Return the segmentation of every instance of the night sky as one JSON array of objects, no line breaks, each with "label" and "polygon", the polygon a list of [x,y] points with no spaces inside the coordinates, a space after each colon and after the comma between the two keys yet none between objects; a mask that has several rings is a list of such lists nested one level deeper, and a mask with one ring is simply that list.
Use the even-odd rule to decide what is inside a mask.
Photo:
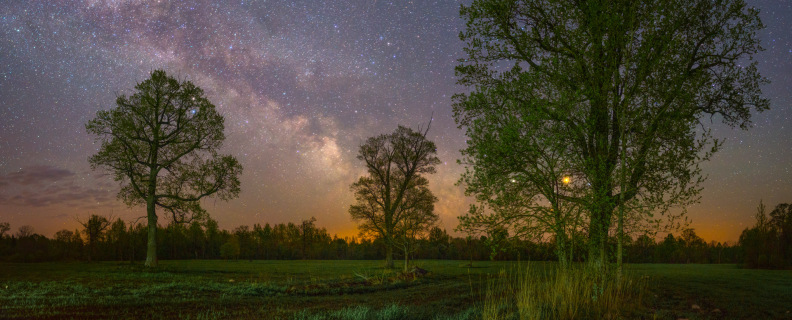
[{"label": "night sky", "polygon": [[[211,1],[187,2],[118,0],[56,1],[4,1],[0,8],[0,222],[10,222],[13,232],[21,225],[31,224],[37,232],[51,237],[59,229],[77,229],[76,218],[91,214],[112,215],[130,221],[145,214],[145,207],[128,208],[115,198],[118,186],[102,172],[90,170],[87,159],[99,149],[83,127],[99,110],[113,108],[116,94],[131,94],[134,84],[147,78],[150,71],[159,68],[200,85],[227,120],[224,152],[236,156],[244,167],[241,197],[227,202],[209,200],[203,205],[223,228],[230,229],[242,224],[296,222],[315,216],[319,225],[341,236],[356,235],[356,227],[346,212],[353,199],[348,186],[365,171],[355,156],[359,145],[369,136],[393,131],[398,124],[424,127],[434,114],[429,138],[436,142],[442,163],[429,183],[439,201],[436,207],[444,227],[451,231],[470,202],[455,183],[464,169],[455,163],[466,138],[452,118],[451,95],[466,89],[456,85],[453,68],[463,55],[457,35],[464,25],[458,15],[459,1],[237,1],[219,5]],[[773,82],[763,88],[765,96],[771,99],[771,110],[753,116],[755,126],[746,132],[714,123],[715,137],[727,138],[725,146],[703,169],[710,179],[703,185],[702,202],[689,208],[691,225],[704,240],[735,241],[743,229],[751,224],[760,198],[770,208],[792,198],[792,0],[747,1],[759,9],[766,28],[760,35],[766,50],[757,56],[761,74]]]}]

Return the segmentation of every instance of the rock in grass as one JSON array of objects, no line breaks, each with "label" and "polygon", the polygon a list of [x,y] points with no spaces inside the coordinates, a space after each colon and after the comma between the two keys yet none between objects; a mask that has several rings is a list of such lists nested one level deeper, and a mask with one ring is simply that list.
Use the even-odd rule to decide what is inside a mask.
[{"label": "rock in grass", "polygon": [[691,308],[694,310],[699,310],[702,308],[699,305],[695,304],[693,304]]},{"label": "rock in grass", "polygon": [[414,267],[411,271],[412,274],[420,276],[426,275],[429,271],[426,270],[419,267]]}]

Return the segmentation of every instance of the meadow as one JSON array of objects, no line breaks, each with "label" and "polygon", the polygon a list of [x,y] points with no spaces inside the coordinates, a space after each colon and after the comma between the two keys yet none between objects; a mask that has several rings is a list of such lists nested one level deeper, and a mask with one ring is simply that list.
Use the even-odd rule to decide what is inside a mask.
[{"label": "meadow", "polygon": [[[127,262],[19,263],[0,263],[0,318],[173,318],[196,319],[229,318],[280,319],[481,319],[488,295],[494,286],[525,270],[540,274],[554,269],[554,262],[501,262],[475,261],[471,269],[467,261],[421,260],[414,262],[431,273],[419,277],[407,276],[382,268],[382,261],[295,261],[249,260],[229,261],[207,260],[183,260],[179,261],[161,261],[161,267],[153,272]],[[734,265],[635,264],[627,266],[627,275],[645,285],[640,301],[620,314],[618,318],[671,319],[792,319],[792,270],[742,270]]]}]

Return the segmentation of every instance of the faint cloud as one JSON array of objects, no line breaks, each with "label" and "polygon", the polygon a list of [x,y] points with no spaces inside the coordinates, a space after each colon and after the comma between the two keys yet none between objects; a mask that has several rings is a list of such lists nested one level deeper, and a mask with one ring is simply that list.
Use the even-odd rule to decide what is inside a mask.
[{"label": "faint cloud", "polygon": [[86,179],[89,175],[79,175],[67,169],[45,165],[35,165],[27,167],[15,172],[0,174],[0,205],[14,205],[19,206],[42,207],[60,204],[65,204],[77,206],[89,206],[94,204],[114,200],[114,191],[111,184],[97,179]]},{"label": "faint cloud", "polygon": [[0,187],[11,186],[25,186],[33,184],[43,183],[60,180],[74,175],[74,173],[68,170],[46,165],[37,165],[24,168],[19,171],[9,173],[4,175],[0,175]]}]

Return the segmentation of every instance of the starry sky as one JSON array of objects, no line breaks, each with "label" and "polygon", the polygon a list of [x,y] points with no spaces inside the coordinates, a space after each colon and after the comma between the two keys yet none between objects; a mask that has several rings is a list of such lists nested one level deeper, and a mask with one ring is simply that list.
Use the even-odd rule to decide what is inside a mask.
[{"label": "starry sky", "polygon": [[[147,78],[150,71],[160,68],[200,85],[226,119],[226,139],[223,151],[237,157],[244,167],[241,197],[228,202],[209,200],[203,205],[223,228],[230,229],[242,224],[296,222],[316,216],[317,224],[340,236],[356,235],[356,227],[346,211],[354,199],[348,186],[366,171],[356,157],[357,148],[367,137],[392,131],[400,124],[418,128],[433,119],[429,138],[436,142],[441,163],[429,183],[439,201],[436,207],[443,227],[451,231],[470,202],[455,183],[464,169],[456,163],[466,138],[452,118],[451,95],[466,89],[455,84],[454,67],[463,54],[457,35],[465,25],[458,15],[460,1],[261,1],[155,1],[119,0],[47,1],[11,0],[0,5],[0,221],[10,222],[13,230],[26,223],[46,237],[63,228],[76,229],[76,219],[92,214],[111,215],[130,221],[145,214],[145,207],[127,208],[114,197],[119,187],[101,171],[92,171],[86,160],[99,149],[83,127],[99,110],[113,108],[116,94],[130,94],[134,84]],[[770,209],[780,202],[792,202],[792,14],[792,1],[748,0],[749,5],[759,8],[766,27],[760,36],[766,50],[757,56],[761,73],[772,81],[763,91],[772,102],[771,110],[753,116],[755,126],[747,132],[713,123],[715,136],[727,140],[724,148],[702,167],[709,178],[705,184],[701,203],[688,208],[692,226],[705,240],[736,241],[741,230],[753,223],[753,214],[761,198]]]}]

